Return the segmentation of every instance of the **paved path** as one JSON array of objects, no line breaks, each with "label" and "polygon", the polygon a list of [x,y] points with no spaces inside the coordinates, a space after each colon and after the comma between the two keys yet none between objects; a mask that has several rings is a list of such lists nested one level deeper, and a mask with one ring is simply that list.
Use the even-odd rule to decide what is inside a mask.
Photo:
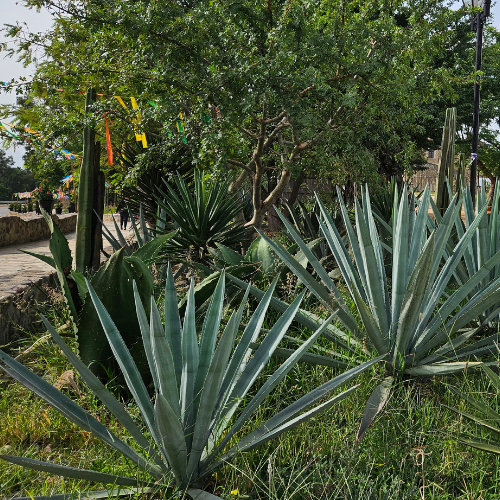
[{"label": "paved path", "polygon": [[[49,240],[42,240],[40,241],[4,247],[0,247],[0,300],[4,299],[25,287],[54,272],[52,267],[38,259],[22,252],[21,249],[35,253],[50,255],[49,246]],[[70,249],[74,256],[75,240],[76,233],[69,233],[65,235],[69,243]],[[105,221],[106,227],[116,236],[116,231],[112,221]],[[109,244],[104,238],[104,247],[108,254],[110,252]],[[132,234],[127,231],[127,235]]]}]

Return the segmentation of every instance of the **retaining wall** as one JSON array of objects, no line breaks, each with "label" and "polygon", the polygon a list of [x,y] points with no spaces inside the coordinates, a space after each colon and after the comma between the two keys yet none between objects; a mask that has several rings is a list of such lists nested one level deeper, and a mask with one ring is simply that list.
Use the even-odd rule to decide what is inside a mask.
[{"label": "retaining wall", "polygon": [[[50,238],[50,231],[45,219],[41,216],[32,216],[25,218],[18,216],[2,216],[0,219],[0,247],[31,242]],[[75,232],[76,228],[77,213],[70,214],[52,215],[52,218],[59,227],[63,233]]]}]

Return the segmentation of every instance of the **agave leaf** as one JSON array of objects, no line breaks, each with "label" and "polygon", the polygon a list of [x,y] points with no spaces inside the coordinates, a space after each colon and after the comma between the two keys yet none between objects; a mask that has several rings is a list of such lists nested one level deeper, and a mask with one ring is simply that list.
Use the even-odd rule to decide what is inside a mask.
[{"label": "agave leaf", "polygon": [[[341,330],[331,325],[324,334],[324,336],[333,342],[343,346],[346,350],[354,351],[353,346],[360,346],[362,338],[358,328],[352,332],[360,336],[358,340],[347,335]],[[322,319],[313,314],[308,311],[300,310],[295,317],[295,321],[313,331],[317,328],[318,324],[323,321]],[[271,300],[270,306],[277,311],[283,313],[289,305],[274,297]],[[228,272],[227,277],[240,288],[244,289],[248,286],[248,284],[229,273]],[[263,297],[265,292],[251,285],[250,286],[250,293],[255,297],[259,299]]]},{"label": "agave leaf", "polygon": [[155,365],[156,373],[158,374],[159,388],[159,392],[165,399],[176,416],[177,420],[181,418],[181,411],[179,401],[179,393],[178,388],[181,381],[177,382],[173,355],[168,342],[155,301],[151,299],[150,330],[152,351]]},{"label": "agave leaf", "polygon": [[[146,356],[150,372],[152,376],[154,386],[156,392],[159,391],[159,381],[153,354],[151,340],[150,328],[146,313],[139,294],[135,279],[133,285],[135,303],[137,316],[138,320]],[[154,296],[150,301],[154,302]]]},{"label": "agave leaf", "polygon": [[54,340],[69,361],[92,391],[113,414],[143,449],[147,451],[149,455],[153,457],[158,466],[167,471],[163,463],[133,420],[123,406],[91,371],[73,352],[63,340],[54,328],[43,315],[40,315],[47,329],[52,336]]},{"label": "agave leaf", "polygon": [[434,255],[434,233],[432,233],[425,245],[417,261],[406,288],[401,306],[400,314],[397,318],[398,323],[396,336],[393,353],[394,358],[393,363],[397,362],[396,356],[409,354],[408,345],[415,331],[416,325],[418,321],[421,308],[430,275],[432,262]]},{"label": "agave leaf", "polygon": [[164,307],[165,313],[165,334],[171,349],[173,356],[177,383],[179,389],[182,375],[182,331],[174,279],[170,262],[168,262],[167,275],[165,290]]},{"label": "agave leaf", "polygon": [[146,263],[153,261],[158,257],[161,251],[164,244],[175,236],[177,233],[176,231],[160,235],[149,241],[133,252],[132,256],[137,258]]},{"label": "agave leaf", "polygon": [[[488,377],[497,390],[498,391],[500,392],[500,377],[495,373],[487,366],[484,364],[482,364],[481,367]],[[498,415],[499,421],[500,419],[500,415]]]},{"label": "agave leaf", "polygon": [[[220,253],[222,258],[227,265],[231,266],[240,264],[244,261],[244,257],[239,253],[224,245],[220,243],[216,242],[216,245]],[[250,253],[250,248],[249,251]]]},{"label": "agave leaf", "polygon": [[271,377],[269,377],[257,393],[247,405],[232,427],[226,434],[217,448],[207,460],[208,463],[217,455],[219,451],[223,449],[229,441],[243,426],[260,405],[286,376],[293,367],[314,343],[336,315],[331,315],[325,323],[305,342],[289,357],[282,364],[274,373]]},{"label": "agave leaf", "polygon": [[[444,318],[448,318],[449,316],[482,280],[500,261],[500,252],[498,252],[472,277],[452,294],[439,309],[438,313],[426,325],[425,330],[421,327],[422,333],[416,342],[417,346],[431,338],[431,337],[442,324]],[[422,357],[423,352],[417,352],[417,359]]]},{"label": "agave leaf", "polygon": [[[97,212],[94,209],[94,213],[100,222],[103,231],[103,235],[107,240],[111,246],[112,246],[114,251],[119,251],[122,246],[117,240],[111,232],[106,226]],[[115,228],[117,228],[116,221],[115,223]]]},{"label": "agave leaf", "polygon": [[[219,407],[223,409],[226,405],[227,399],[234,388],[238,378],[243,371],[251,354],[250,347],[251,343],[255,341],[261,330],[264,319],[277,283],[276,278],[265,293],[251,317],[236,347],[229,363],[227,367],[225,375],[221,385]],[[246,297],[250,291],[252,285],[247,285]],[[223,413],[227,413],[226,409]]]},{"label": "agave leaf", "polygon": [[239,404],[239,400],[244,397],[255,381],[260,372],[267,363],[292,322],[305,294],[305,289],[292,303],[289,307],[272,327],[253,356],[248,362],[236,383],[228,400],[232,404]]},{"label": "agave leaf", "polygon": [[119,228],[113,214],[112,213],[112,217],[120,246],[120,248],[124,248],[125,255],[130,256],[132,252],[128,245],[126,240],[122,232]]},{"label": "agave leaf", "polygon": [[465,444],[480,450],[492,453],[500,454],[500,446],[497,444],[490,441],[484,440],[477,438],[466,436],[461,435],[458,439],[461,443]]},{"label": "agave leaf", "polygon": [[145,244],[146,244],[151,241],[151,239],[148,228],[147,227],[145,219],[144,214],[142,203],[141,202],[140,207],[139,219],[141,230],[142,236],[144,243]]},{"label": "agave leaf", "polygon": [[188,464],[188,477],[194,477],[198,475],[199,462],[207,442],[212,429],[210,424],[212,420],[213,413],[216,408],[217,398],[221,384],[228,362],[235,339],[237,328],[234,322],[235,318],[235,313],[233,313],[230,318],[226,327],[221,337],[208,371],[202,391],[193,437],[192,447],[190,453]]},{"label": "agave leaf", "polygon": [[367,287],[366,289],[370,307],[372,314],[376,320],[381,331],[388,332],[390,319],[387,315],[387,310],[385,300],[386,293],[381,273],[385,273],[385,269],[379,269],[379,265],[376,258],[375,251],[371,237],[360,207],[358,202],[355,199],[357,229],[360,241],[360,246],[363,264],[362,269],[366,275]]},{"label": "agave leaf", "polygon": [[[395,226],[395,232],[393,235],[393,250],[394,252],[392,270],[392,298],[391,313],[392,311],[391,326],[391,336],[399,326],[401,328],[399,323],[401,308],[405,297],[407,297],[408,273],[412,271],[408,271],[408,240],[409,224],[407,196],[405,191],[403,191],[399,207],[397,220]],[[407,328],[413,328],[413,325],[407,325]]]},{"label": "agave leaf", "polygon": [[[304,420],[313,416],[319,412],[326,409],[339,400],[334,398],[320,407],[315,408],[306,414],[300,415],[303,411],[321,400],[329,393],[347,383],[364,371],[365,371],[384,358],[386,356],[380,356],[347,371],[316,388],[293,403],[281,411],[244,438],[227,452],[210,465],[203,473],[207,474],[223,463],[229,458],[240,452],[254,448],[273,437],[272,432],[279,429],[283,425],[287,423],[291,423],[295,417],[300,416],[298,420],[295,421],[295,425],[299,425]],[[342,392],[337,398],[343,399],[346,394]],[[352,388],[345,392],[348,394],[356,388]]]},{"label": "agave leaf", "polygon": [[1,458],[11,463],[39,471],[51,473],[55,475],[77,479],[102,483],[107,484],[113,484],[127,486],[137,486],[138,482],[137,478],[119,476],[112,474],[103,473],[91,470],[76,468],[48,462],[23,457],[6,455],[0,455]]},{"label": "agave leaf", "polygon": [[154,419],[153,408],[148,393],[138,369],[127,347],[109,314],[97,296],[94,290],[88,281],[87,282],[90,296],[100,320],[105,334],[115,357],[120,367],[128,387],[137,403],[147,425],[156,441],[156,429],[154,425]]},{"label": "agave leaf", "polygon": [[18,362],[0,350],[0,366],[12,377],[39,396],[60,413],[69,420],[100,439],[124,455],[141,468],[148,471],[157,478],[162,477],[163,474],[161,469],[147,461],[128,445],[122,441],[108,429],[69,398],[56,389],[50,384],[33,373]]},{"label": "agave leaf", "polygon": [[33,256],[42,261],[46,263],[55,269],[57,269],[56,266],[55,262],[53,257],[47,255],[36,253],[30,252],[22,249],[18,249],[22,252],[29,255]]},{"label": "agave leaf", "polygon": [[[363,270],[363,262],[359,243],[353,228],[346,208],[339,189],[337,186],[337,195],[340,203],[341,211],[349,242],[350,248],[353,254],[357,269],[359,270]],[[359,276],[363,285],[363,290],[368,290],[367,280],[366,275],[360,271]],[[316,194],[316,199],[324,216],[325,216],[326,211]]]},{"label": "agave leaf", "polygon": [[40,496],[16,497],[16,500],[91,500],[115,498],[125,496],[130,496],[139,493],[145,494],[154,492],[154,488],[146,487],[141,487],[139,488],[122,488],[111,490],[91,491],[75,493],[61,494],[47,496],[45,495]]},{"label": "agave leaf", "polygon": [[[306,363],[314,365],[327,366],[344,369],[348,367],[347,363],[326,356],[310,353],[306,353],[301,356],[300,361]],[[274,352],[274,356],[277,357],[287,359],[294,354],[297,350],[281,348],[277,348]],[[251,344],[251,349],[257,349],[258,345]]]},{"label": "agave leaf", "polygon": [[275,261],[275,257],[266,241],[259,237],[252,242],[252,243],[248,249],[246,259],[252,262],[261,262],[261,269],[264,274],[268,274],[274,271],[276,266]]},{"label": "agave leaf", "polygon": [[356,445],[359,443],[367,429],[371,426],[377,415],[379,414],[386,404],[390,396],[394,380],[393,376],[387,376],[376,388],[369,398],[365,406],[362,419],[356,438]]},{"label": "agave leaf", "polygon": [[343,276],[351,293],[353,293],[352,288],[355,286],[359,294],[364,300],[366,299],[365,292],[362,286],[358,275],[353,268],[352,262],[344,243],[337,229],[331,220],[328,220],[329,214],[325,211],[323,215],[327,221],[327,226],[324,225],[322,221],[320,221],[320,226]]},{"label": "agave leaf", "polygon": [[356,390],[362,384],[358,384],[337,395],[325,402],[294,418],[289,420],[282,424],[274,428],[270,431],[246,446],[240,451],[250,451],[263,444],[294,428],[326,410],[347,397]]},{"label": "agave leaf", "polygon": [[347,328],[353,331],[357,329],[356,323],[349,310],[345,307],[345,303],[336,287],[332,290],[334,295],[335,299],[330,295],[329,291],[310,274],[307,270],[303,268],[297,260],[285,250],[265,235],[257,230],[261,236],[281,258],[285,263],[311,291],[332,313],[337,307],[335,301],[342,306],[338,313],[338,317]]},{"label": "agave leaf", "polygon": [[206,314],[202,329],[200,340],[198,369],[196,375],[194,391],[195,396],[194,407],[194,414],[197,415],[200,402],[199,396],[203,389],[207,375],[213,359],[216,342],[222,315],[225,287],[225,272],[223,272],[220,277]]},{"label": "agave leaf", "polygon": [[[192,431],[191,427],[194,421],[194,413],[193,409],[195,377],[198,369],[199,357],[199,352],[195,320],[194,289],[194,280],[192,277],[191,281],[184,320],[182,338],[182,358],[183,366],[182,370],[180,391],[181,405],[181,413],[184,418],[184,425],[187,437],[192,436]],[[188,448],[191,446],[188,441]]]},{"label": "agave leaf", "polygon": [[408,260],[408,272],[414,269],[416,262],[425,242],[426,232],[426,222],[428,215],[427,207],[429,206],[430,190],[428,184],[425,188],[419,207],[423,207],[422,210],[418,210],[412,235],[410,249],[410,254]]},{"label": "agave leaf", "polygon": [[378,353],[383,355],[389,351],[388,339],[384,337],[376,321],[373,317],[369,308],[361,298],[356,289],[353,287],[353,298],[366,330],[368,337]]},{"label": "agave leaf", "polygon": [[[127,209],[129,216],[137,241],[139,247],[142,247],[143,245],[144,244],[139,232],[132,213],[130,209],[127,204]],[[140,205],[142,209],[142,204],[140,204]]]},{"label": "agave leaf", "polygon": [[404,373],[408,375],[427,377],[438,376],[457,373],[478,368],[481,363],[479,362],[451,362],[447,363],[439,363],[416,366],[404,369]]},{"label": "agave leaf", "polygon": [[188,479],[186,475],[187,457],[187,449],[183,427],[178,417],[162,394],[158,393],[155,401],[154,414],[158,437],[159,437],[158,443],[174,474],[177,484],[184,484]]},{"label": "agave leaf", "polygon": [[[496,422],[500,423],[500,415],[485,404],[466,393],[464,393],[456,388],[452,386],[448,387],[456,394],[461,398],[465,400],[473,406],[477,410],[485,414],[490,422]],[[457,409],[451,408],[454,411],[458,411]],[[484,365],[481,366],[484,368]]]},{"label": "agave leaf", "polygon": [[[457,413],[475,422],[483,427],[484,427],[497,433],[500,433],[500,428],[490,423],[490,420],[485,420],[478,417],[474,415],[456,409],[451,407],[447,407],[446,405],[443,405],[456,413]],[[495,421],[498,421],[498,418],[496,418]]]},{"label": "agave leaf", "polygon": [[323,267],[315,255],[304,242],[299,235],[286,219],[276,207],[274,208],[288,231],[314,269],[323,283],[327,288],[329,290],[335,291],[336,287],[333,281]]}]

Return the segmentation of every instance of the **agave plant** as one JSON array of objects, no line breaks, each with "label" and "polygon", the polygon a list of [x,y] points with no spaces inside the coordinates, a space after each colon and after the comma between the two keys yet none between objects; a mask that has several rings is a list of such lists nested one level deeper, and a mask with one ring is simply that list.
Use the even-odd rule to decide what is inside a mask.
[{"label": "agave plant", "polygon": [[[142,238],[135,226],[138,248],[134,249],[125,239],[117,226],[118,241],[108,230],[109,235],[105,234],[115,251],[104,265],[94,274],[88,276],[94,290],[119,328],[127,346],[132,349],[136,360],[141,366],[141,372],[145,363],[144,351],[137,342],[141,337],[139,325],[134,309],[135,304],[132,280],[139,282],[138,289],[144,304],[148,304],[153,290],[153,279],[148,266],[158,258],[161,248],[175,233],[169,233],[150,240],[142,212],[140,214]],[[92,370],[104,380],[106,378],[112,354],[94,307],[89,299],[88,291],[84,274],[73,269],[73,260],[67,239],[48,214],[42,211],[51,232],[49,247],[52,257],[40,254],[25,252],[51,265],[56,271],[60,289],[67,305],[78,343],[80,356],[87,365],[92,364]]]},{"label": "agave plant", "polygon": [[44,323],[56,342],[97,397],[104,403],[135,439],[141,451],[137,452],[66,396],[0,350],[0,366],[10,375],[31,389],[70,420],[101,439],[122,454],[151,477],[151,481],[79,469],[22,457],[0,456],[10,462],[67,477],[125,486],[148,487],[154,482],[158,487],[182,490],[198,500],[218,498],[201,490],[202,480],[238,453],[253,449],[306,421],[351,394],[357,386],[353,386],[329,399],[328,395],[374,365],[379,359],[372,360],[339,375],[298,399],[243,437],[239,433],[260,405],[286,376],[291,369],[313,344],[332,319],[333,315],[269,377],[249,401],[245,398],[285,334],[296,314],[304,294],[300,295],[286,310],[264,337],[256,351],[252,353],[250,346],[258,337],[274,290],[275,282],[266,292],[237,342],[235,342],[248,293],[237,310],[233,312],[221,334],[225,276],[221,276],[204,320],[199,339],[195,324],[194,285],[191,281],[188,304],[182,327],[179,315],[173,275],[169,267],[165,292],[165,321],[163,326],[155,301],[151,299],[151,310],[149,322],[136,286],[135,291],[136,306],[145,350],[155,389],[155,396],[152,402],[133,359],[111,318],[90,285],[88,289],[111,347],[154,443],[150,443],[122,406],[71,350],[44,317]]},{"label": "agave plant", "polygon": [[[395,192],[393,213],[392,280],[387,279],[382,254],[382,244],[371,209],[368,189],[363,193],[362,206],[355,200],[356,231],[352,225],[343,201],[339,195],[350,251],[346,247],[327,211],[318,198],[323,218],[321,228],[340,269],[350,295],[356,306],[363,328],[359,327],[332,279],[311,252],[285,217],[280,216],[290,235],[309,259],[320,281],[316,279],[279,245],[261,233],[261,235],[287,265],[330,311],[338,307],[337,316],[346,328],[362,339],[366,336],[371,347],[380,355],[387,354],[386,369],[387,377],[375,390],[367,403],[358,435],[358,441],[389,398],[394,381],[406,375],[427,376],[455,373],[480,364],[471,360],[475,356],[487,354],[494,349],[495,335],[467,345],[475,330],[464,329],[470,322],[500,300],[500,278],[489,280],[489,274],[500,261],[500,251],[495,254],[481,266],[467,282],[447,296],[445,289],[486,212],[485,206],[448,255],[446,246],[450,239],[450,233],[461,208],[457,194],[453,199],[437,228],[428,233],[428,208],[430,201],[429,188],[425,189],[418,211],[415,204],[409,208],[406,186],[401,197]],[[486,284],[477,288],[486,278]]]},{"label": "agave plant", "polygon": [[[168,219],[174,220],[174,227],[179,230],[173,239],[168,243],[168,251],[177,252],[193,249],[196,257],[203,260],[208,253],[208,249],[218,242],[230,247],[241,248],[241,243],[246,240],[247,232],[243,225],[235,221],[243,209],[243,204],[240,193],[229,193],[230,179],[220,182],[208,183],[199,171],[195,171],[194,182],[194,194],[190,192],[187,184],[181,176],[177,175],[174,179],[178,193],[169,184],[165,182],[168,194],[158,188],[161,194],[157,199],[159,207],[163,210]],[[162,230],[157,230],[160,234]]]},{"label": "agave plant", "polygon": [[[495,411],[483,403],[477,400],[471,396],[462,392],[454,387],[450,387],[453,392],[466,401],[478,412],[484,416],[479,417],[473,414],[461,411],[455,408],[449,407],[448,408],[465,417],[475,422],[485,429],[500,434],[500,428],[498,424],[500,421],[500,414]],[[460,442],[483,451],[500,454],[500,442],[467,435],[461,433],[458,438]],[[490,381],[497,393],[500,393],[500,377],[496,374],[486,365],[482,363],[481,367]]]},{"label": "agave plant", "polygon": [[[478,225],[464,255],[465,273],[459,276],[464,280],[468,279],[476,273],[484,263],[491,259],[500,249],[499,189],[499,183],[497,182],[495,188],[491,208],[491,213],[483,216]],[[463,235],[475,220],[475,212],[469,187],[463,186],[463,204],[465,219],[464,223],[459,216],[456,220],[456,228],[459,236]],[[484,326],[491,322],[498,323],[500,311],[500,303],[496,303],[479,317]],[[482,211],[490,203],[486,196],[484,185],[477,193],[477,211]],[[496,265],[474,290],[476,291],[485,286],[489,280],[500,277],[500,265]]]}]

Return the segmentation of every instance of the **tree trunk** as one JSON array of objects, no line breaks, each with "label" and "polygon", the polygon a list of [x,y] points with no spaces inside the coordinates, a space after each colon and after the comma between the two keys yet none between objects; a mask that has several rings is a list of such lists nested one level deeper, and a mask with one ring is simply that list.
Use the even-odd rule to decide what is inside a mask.
[{"label": "tree trunk", "polygon": [[297,200],[301,185],[305,178],[305,174],[302,170],[296,180],[291,181],[292,187],[290,196],[288,199],[288,204],[293,205]]}]

